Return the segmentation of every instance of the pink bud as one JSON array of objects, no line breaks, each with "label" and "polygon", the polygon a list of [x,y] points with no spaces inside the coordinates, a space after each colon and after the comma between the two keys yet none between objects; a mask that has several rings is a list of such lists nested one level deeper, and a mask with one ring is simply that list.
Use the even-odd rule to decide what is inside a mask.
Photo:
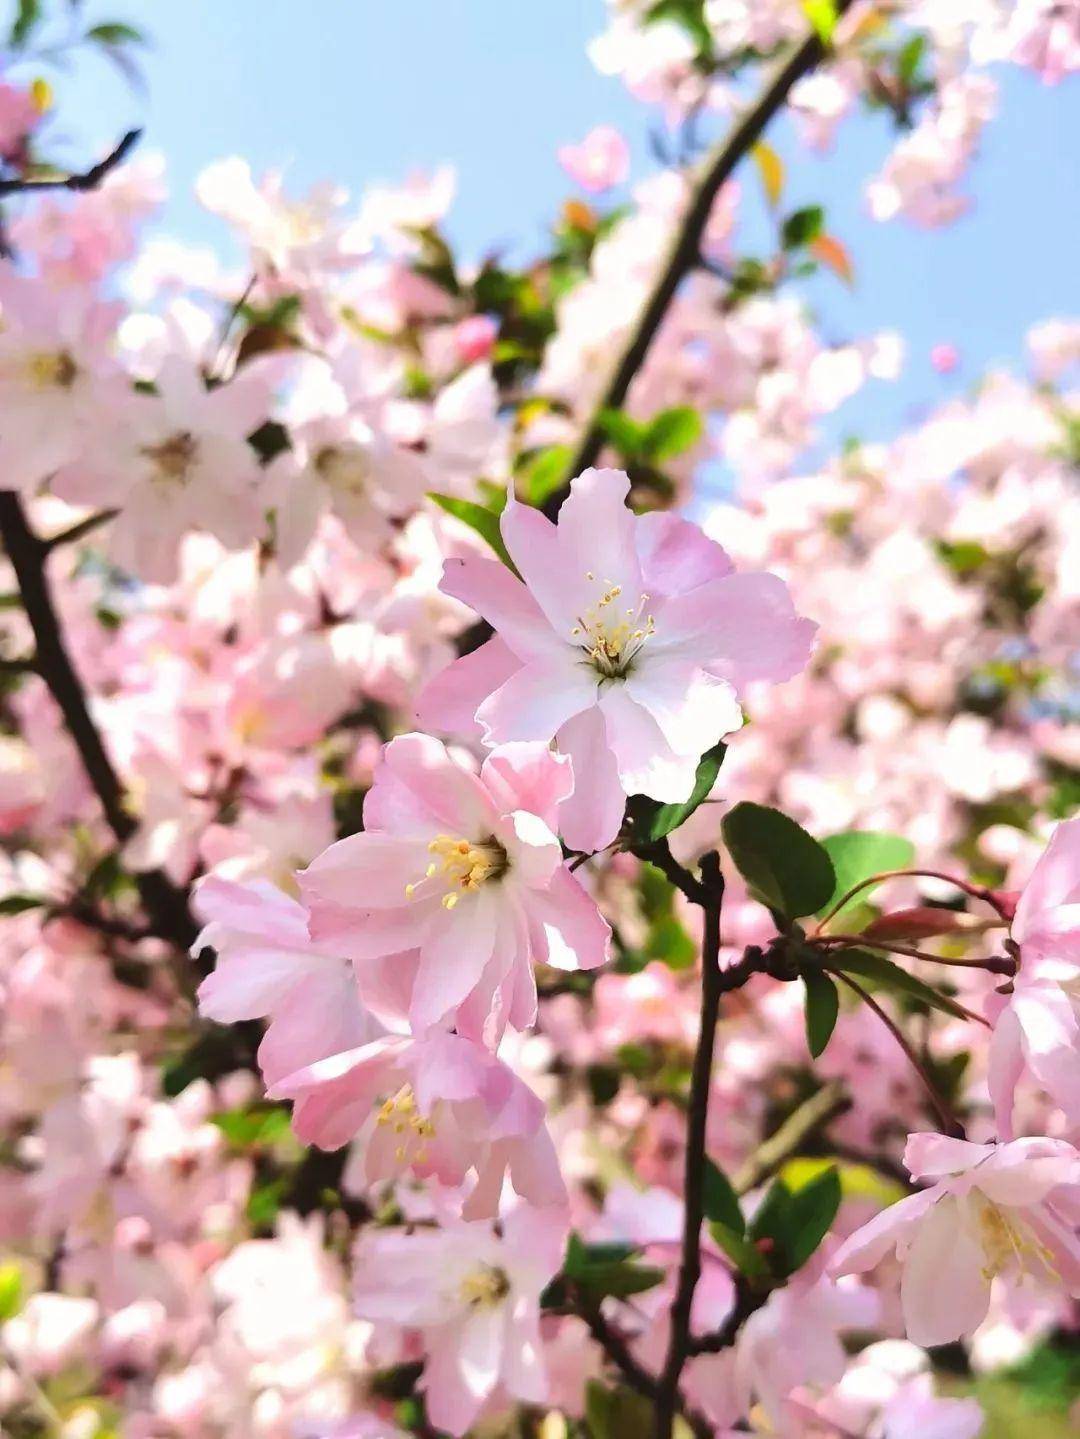
[{"label": "pink bud", "polygon": [[459,323],[454,329],[454,340],[459,356],[464,363],[471,364],[484,359],[490,354],[498,329],[497,322],[487,315],[475,315],[467,318]]},{"label": "pink bud", "polygon": [[933,369],[939,374],[948,374],[956,370],[960,362],[960,357],[958,349],[950,343],[938,343],[931,348],[930,359]]}]

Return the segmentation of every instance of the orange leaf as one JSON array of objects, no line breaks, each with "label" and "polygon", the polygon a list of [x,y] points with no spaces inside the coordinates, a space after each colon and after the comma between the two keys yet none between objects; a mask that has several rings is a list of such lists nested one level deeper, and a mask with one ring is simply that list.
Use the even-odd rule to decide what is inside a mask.
[{"label": "orange leaf", "polygon": [[811,241],[808,248],[813,255],[842,279],[849,286],[854,285],[854,270],[850,255],[844,244],[831,235],[823,234]]},{"label": "orange leaf", "polygon": [[760,175],[768,202],[774,208],[777,204],[783,189],[785,174],[784,163],[774,149],[763,140],[753,146],[751,153]]}]

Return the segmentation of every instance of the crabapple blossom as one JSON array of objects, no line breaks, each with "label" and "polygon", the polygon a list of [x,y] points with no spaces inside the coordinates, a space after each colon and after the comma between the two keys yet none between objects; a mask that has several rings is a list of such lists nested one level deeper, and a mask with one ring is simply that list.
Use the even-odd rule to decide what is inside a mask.
[{"label": "crabapple blossom", "polygon": [[609,126],[598,126],[591,130],[577,146],[562,146],[557,154],[560,163],[574,181],[587,190],[599,192],[624,182],[629,172],[629,147],[620,132]]},{"label": "crabapple blossom", "polygon": [[407,1169],[450,1186],[462,1185],[468,1171],[475,1170],[477,1180],[461,1211],[466,1219],[495,1217],[506,1173],[521,1200],[537,1206],[566,1205],[566,1194],[552,1143],[544,1124],[544,1105],[508,1067],[486,1049],[456,1035],[435,1030],[419,1037],[389,1037],[318,1061],[273,1083],[270,1094],[294,1100],[294,1129],[303,1140],[332,1150],[355,1139],[362,1153],[361,1171],[369,1184],[396,1177]]},{"label": "crabapple blossom", "polygon": [[498,1395],[538,1404],[547,1396],[539,1320],[539,1297],[561,1261],[564,1222],[557,1213],[517,1208],[505,1217],[500,1235],[486,1221],[461,1222],[433,1231],[369,1233],[361,1238],[355,1256],[357,1280],[353,1295],[357,1313],[364,1318],[420,1331],[426,1358],[423,1385],[429,1415],[434,1425],[460,1436],[472,1426],[486,1403]]},{"label": "crabapple blossom", "polygon": [[365,832],[340,840],[312,862],[300,877],[316,941],[332,941],[357,963],[362,993],[371,964],[396,955],[395,968],[412,990],[404,1007],[414,1032],[453,1018],[459,1032],[488,1040],[508,1023],[519,1030],[531,1024],[537,1007],[533,962],[565,969],[592,968],[606,959],[609,929],[595,905],[564,864],[554,829],[574,783],[569,761],[536,744],[505,745],[489,754],[477,775],[454,759],[440,743],[420,734],[399,736],[387,745],[365,801]]},{"label": "crabapple blossom", "polygon": [[636,517],[625,505],[630,480],[618,471],[590,470],[575,479],[555,525],[537,511],[511,501],[502,515],[502,536],[522,578],[492,560],[448,561],[443,583],[447,591],[475,608],[495,629],[494,639],[434,682],[421,700],[421,715],[445,727],[477,720],[487,744],[553,740],[574,761],[575,789],[561,815],[562,832],[572,848],[600,849],[615,839],[627,794],[643,793],[666,803],[688,799],[701,755],[743,722],[736,692],[750,680],[782,681],[797,673],[808,659],[815,626],[797,616],[783,583],[770,574],[736,573],[724,551],[687,521],[659,515]]},{"label": "crabapple blossom", "polygon": [[944,1344],[973,1332],[985,1317],[990,1305],[992,1281],[1000,1274],[1062,1289],[1075,1296],[1080,1294],[1080,1243],[1059,1204],[1063,1192],[1080,1184],[1080,1153],[1064,1141],[1040,1138],[1020,1139],[998,1145],[979,1145],[937,1134],[918,1134],[909,1137],[904,1163],[915,1180],[937,1181],[890,1206],[843,1243],[830,1262],[834,1274],[865,1273],[895,1248],[904,1267],[901,1293],[906,1333],[913,1342],[926,1346]]}]

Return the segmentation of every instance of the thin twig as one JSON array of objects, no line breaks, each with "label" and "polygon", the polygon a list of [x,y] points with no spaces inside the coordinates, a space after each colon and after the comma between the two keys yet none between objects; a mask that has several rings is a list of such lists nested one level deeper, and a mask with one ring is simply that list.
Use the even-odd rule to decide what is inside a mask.
[{"label": "thin twig", "polygon": [[97,511],[53,535],[42,539],[41,543],[46,553],[65,545],[77,542],[117,516],[119,512],[116,508],[105,508]]},{"label": "thin twig", "polygon": [[[569,479],[596,462],[606,438],[601,419],[603,411],[621,407],[662,323],[683,278],[699,264],[702,239],[718,192],[785,102],[794,84],[821,61],[826,51],[816,31],[811,33],[771,70],[756,101],[735,122],[728,134],[701,165],[687,211],[639,318],[593,410],[580,441],[565,471],[564,486],[548,501],[551,512],[557,510]],[[852,0],[839,0],[837,11],[843,14]]]},{"label": "thin twig", "polygon": [[976,885],[957,876],[935,870],[919,868],[905,868],[883,871],[860,881],[839,898],[819,922],[814,932],[815,936],[822,934],[826,925],[856,896],[867,888],[894,878],[931,878],[945,882],[977,899],[989,904],[1007,921],[1008,917],[1002,909],[997,896],[988,887]]},{"label": "thin twig", "polygon": [[120,165],[141,138],[142,129],[136,128],[127,131],[108,155],[85,171],[64,176],[16,177],[0,180],[0,199],[16,194],[55,190],[68,190],[76,193],[96,189],[114,168]]},{"label": "thin twig", "polygon": [[764,1141],[732,1177],[732,1186],[737,1194],[743,1195],[754,1189],[781,1168],[786,1161],[796,1155],[811,1135],[851,1107],[851,1100],[840,1083],[834,1082],[825,1086],[799,1106],[770,1138]]},{"label": "thin twig", "polygon": [[946,1133],[953,1137],[962,1139],[967,1136],[963,1126],[938,1090],[925,1065],[913,1049],[899,1027],[869,993],[846,973],[833,969],[832,974],[853,991],[877,1016],[893,1035],[922,1081],[935,1111]]}]

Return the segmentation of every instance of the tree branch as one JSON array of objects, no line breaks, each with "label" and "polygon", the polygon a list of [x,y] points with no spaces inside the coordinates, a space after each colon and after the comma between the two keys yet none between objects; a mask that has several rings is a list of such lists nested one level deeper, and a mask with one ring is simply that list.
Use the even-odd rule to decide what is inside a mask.
[{"label": "tree branch", "polygon": [[[548,510],[557,510],[570,479],[597,461],[606,438],[599,418],[605,409],[620,409],[684,277],[699,264],[701,242],[718,192],[782,106],[795,83],[818,64],[826,52],[818,33],[812,32],[769,73],[758,99],[737,119],[728,134],[707,157],[700,168],[688,210],[670,248],[646,304],[591,415],[583,435],[567,467],[563,487],[548,501]],[[842,15],[852,0],[840,0],[836,8]]]},{"label": "tree branch", "polygon": [[797,1154],[811,1135],[851,1107],[851,1101],[841,1084],[834,1082],[826,1085],[797,1108],[771,1137],[764,1141],[732,1177],[732,1185],[737,1194],[744,1195],[775,1173],[790,1158]]},{"label": "tree branch", "polygon": [[88,191],[97,188],[112,170],[121,164],[140,139],[143,130],[136,128],[126,132],[111,152],[100,161],[83,172],[59,176],[24,177],[0,179],[0,199],[16,194],[55,190],[66,190],[74,192]]},{"label": "tree branch", "polygon": [[704,934],[702,954],[702,999],[699,1035],[692,1070],[684,1182],[684,1215],[681,1261],[676,1292],[671,1311],[671,1330],[666,1358],[657,1387],[654,1439],[670,1439],[678,1401],[680,1377],[690,1352],[691,1309],[701,1267],[700,1244],[703,1219],[706,1132],[716,1031],[722,994],[730,985],[729,974],[719,969],[720,917],[724,886],[718,854],[712,850],[701,861],[701,884],[704,891]]},{"label": "tree branch", "polygon": [[[17,576],[21,597],[36,643],[35,665],[59,708],[112,832],[123,845],[137,830],[137,822],[125,806],[122,786],[90,715],[84,690],[67,652],[45,573],[45,562],[50,548],[31,530],[18,495],[0,491],[0,537]],[[185,892],[160,871],[154,870],[135,875],[140,897],[158,935],[187,950],[197,934]]]}]

